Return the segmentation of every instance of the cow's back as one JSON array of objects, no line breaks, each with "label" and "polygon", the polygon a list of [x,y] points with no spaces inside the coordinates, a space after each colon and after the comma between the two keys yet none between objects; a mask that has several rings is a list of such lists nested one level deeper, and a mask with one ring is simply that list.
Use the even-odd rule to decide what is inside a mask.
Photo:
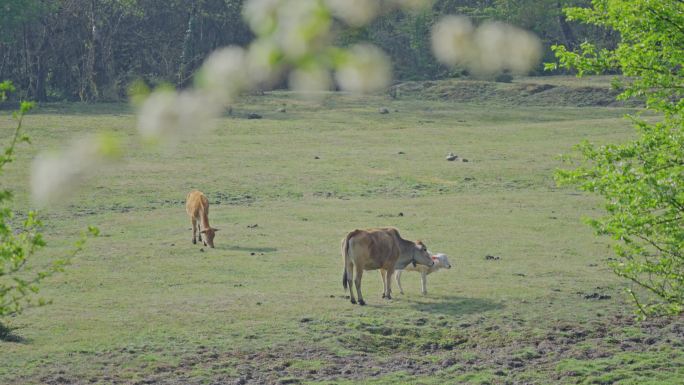
[{"label": "cow's back", "polygon": [[360,264],[365,270],[369,270],[394,266],[399,257],[400,250],[396,238],[397,230],[392,228],[377,228],[379,229],[356,230],[349,234],[348,239],[348,252],[355,264]]},{"label": "cow's back", "polygon": [[208,211],[208,200],[202,192],[198,190],[193,190],[186,196],[186,211],[190,217],[200,218],[200,212],[204,212],[206,215],[206,211]]}]

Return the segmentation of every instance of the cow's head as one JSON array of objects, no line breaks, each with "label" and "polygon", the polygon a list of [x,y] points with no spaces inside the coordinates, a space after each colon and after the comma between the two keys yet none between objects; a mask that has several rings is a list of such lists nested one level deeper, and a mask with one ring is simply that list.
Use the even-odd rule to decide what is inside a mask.
[{"label": "cow's head", "polygon": [[204,245],[209,247],[214,248],[214,242],[215,233],[220,230],[218,229],[214,228],[210,228],[202,230],[201,233],[205,234],[204,241]]},{"label": "cow's head", "polygon": [[415,249],[413,255],[412,262],[415,268],[416,264],[430,266],[434,265],[434,261],[433,261],[429,252],[425,244],[423,244],[420,240],[415,243]]}]

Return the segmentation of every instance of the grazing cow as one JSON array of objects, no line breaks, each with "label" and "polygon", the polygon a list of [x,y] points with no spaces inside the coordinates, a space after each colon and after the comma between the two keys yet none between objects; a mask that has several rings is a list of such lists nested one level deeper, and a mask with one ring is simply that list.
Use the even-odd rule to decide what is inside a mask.
[{"label": "grazing cow", "polygon": [[354,281],[360,305],[365,305],[361,292],[361,280],[364,270],[371,270],[380,269],[384,287],[383,298],[391,299],[391,279],[395,268],[404,268],[410,263],[430,266],[434,264],[425,245],[421,241],[414,242],[403,239],[396,228],[378,228],[363,230],[357,229],[349,233],[342,241],[342,253],[344,260],[343,286],[345,290],[349,287],[351,303],[356,303],[351,284],[355,268],[356,276]]},{"label": "grazing cow", "polygon": [[404,292],[400,282],[401,275],[403,271],[417,271],[421,273],[421,292],[423,295],[427,295],[426,283],[426,279],[427,275],[437,271],[442,268],[450,269],[451,267],[447,255],[440,253],[432,256],[433,261],[435,262],[433,266],[427,267],[428,266],[419,265],[413,266],[409,265],[402,269],[397,268],[396,277],[397,284],[400,290],[400,294],[404,294]]},{"label": "grazing cow", "polygon": [[208,200],[202,192],[197,190],[193,190],[187,195],[186,202],[186,212],[191,217],[193,234],[192,241],[193,245],[197,243],[196,237],[197,237],[199,228],[199,241],[202,242],[202,234],[206,235],[205,236],[204,246],[208,246],[214,249],[214,242],[215,232],[219,230],[211,227],[208,220],[209,204]]}]

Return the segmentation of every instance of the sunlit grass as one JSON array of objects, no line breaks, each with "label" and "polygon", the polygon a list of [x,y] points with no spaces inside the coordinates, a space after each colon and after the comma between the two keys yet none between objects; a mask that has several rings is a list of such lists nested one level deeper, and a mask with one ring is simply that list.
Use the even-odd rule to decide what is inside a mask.
[{"label": "sunlit grass", "polygon": [[[621,291],[625,284],[613,276],[605,262],[611,253],[605,240],[595,238],[581,220],[601,213],[594,198],[554,186],[551,173],[562,164],[557,157],[583,139],[611,143],[630,137],[633,128],[621,116],[629,110],[606,108],[560,108],[485,106],[332,94],[318,102],[299,99],[290,93],[277,92],[263,97],[247,97],[207,131],[171,148],[130,147],[119,165],[102,171],[72,197],[43,211],[49,247],[36,260],[37,265],[64,247],[89,223],[103,231],[64,273],[46,282],[41,294],[55,301],[51,306],[32,309],[8,321],[23,343],[0,342],[0,383],[38,383],[64,369],[66,378],[103,380],[103,374],[128,381],[183,375],[196,380],[239,376],[252,361],[245,354],[276,354],[267,370],[283,366],[283,378],[295,377],[311,383],[335,363],[330,359],[366,352],[376,362],[416,360],[424,365],[439,365],[449,358],[455,361],[432,376],[408,374],[406,367],[385,366],[373,383],[504,383],[488,349],[495,349],[502,360],[538,361],[537,344],[550,334],[572,339],[574,328],[588,329],[630,309]],[[367,272],[362,283],[368,307],[353,306],[342,296],[339,240],[353,228],[394,225],[409,239],[423,239],[432,251],[447,253],[454,268],[428,276],[429,296],[420,296],[418,274],[406,273],[401,281],[407,294],[389,302],[380,299],[381,285],[377,272]],[[70,137],[109,128],[123,137],[134,134],[135,120],[128,107],[117,105],[48,105],[25,120],[34,145],[22,148],[17,162],[3,178],[4,185],[16,190],[21,211],[27,209],[28,164],[38,150],[63,147]],[[185,194],[196,187],[209,196],[211,225],[220,228],[212,250],[191,245],[190,222],[183,207]],[[565,357],[562,363],[547,362],[504,372],[509,376],[548,383],[567,368],[594,376],[584,360],[572,361]],[[667,373],[672,373],[657,351],[642,357]],[[610,300],[590,301],[583,296],[597,291],[611,296]],[[353,383],[359,380],[344,374],[324,383]],[[444,155],[452,151],[470,162],[446,162]],[[637,331],[627,329],[618,339],[640,336]],[[312,357],[287,356],[310,348]],[[599,336],[585,343],[604,346],[605,339]],[[262,114],[262,119],[245,119],[249,112]],[[388,107],[390,114],[378,114],[378,107]],[[497,261],[484,260],[487,254],[501,257]],[[637,364],[620,371],[641,370]],[[11,124],[3,118],[0,128]]]}]

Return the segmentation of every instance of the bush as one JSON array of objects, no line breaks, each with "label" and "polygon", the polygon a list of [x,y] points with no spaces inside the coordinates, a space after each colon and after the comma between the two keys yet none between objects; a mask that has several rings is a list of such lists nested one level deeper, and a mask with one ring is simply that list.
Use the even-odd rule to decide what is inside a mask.
[{"label": "bush", "polygon": [[502,73],[502,74],[497,75],[494,80],[497,82],[506,83],[511,83],[513,80],[513,76],[510,74],[506,73]]},{"label": "bush", "polygon": [[616,274],[633,282],[640,290],[633,289],[629,291],[641,315],[671,315],[684,313],[684,74],[681,70],[684,54],[684,2],[669,0],[656,3],[621,0],[610,1],[594,0],[591,8],[566,8],[569,19],[612,28],[621,35],[621,41],[615,50],[599,49],[591,43],[583,43],[577,52],[570,52],[563,46],[552,47],[559,62],[545,65],[549,69],[560,67],[577,70],[579,74],[619,71],[630,79],[619,98],[641,97],[646,99],[648,109],[658,114],[660,119],[656,124],[634,118],[638,136],[636,140],[625,144],[598,146],[587,143],[579,145],[583,163],[576,169],[559,171],[556,178],[562,183],[571,183],[586,191],[597,193],[605,199],[606,216],[589,221],[599,234],[609,235],[616,241],[615,248],[618,260],[611,265]]}]

